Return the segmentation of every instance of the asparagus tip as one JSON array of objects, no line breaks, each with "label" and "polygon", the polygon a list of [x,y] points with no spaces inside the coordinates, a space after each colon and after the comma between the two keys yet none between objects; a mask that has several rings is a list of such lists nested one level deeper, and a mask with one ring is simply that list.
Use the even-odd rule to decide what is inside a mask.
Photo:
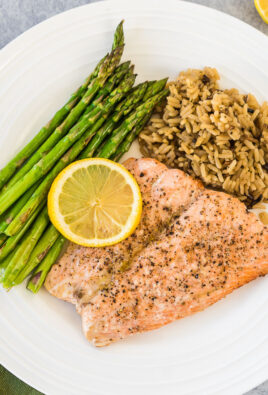
[{"label": "asparagus tip", "polygon": [[129,68],[129,72],[132,73],[133,73],[135,66],[133,65],[132,64]]}]

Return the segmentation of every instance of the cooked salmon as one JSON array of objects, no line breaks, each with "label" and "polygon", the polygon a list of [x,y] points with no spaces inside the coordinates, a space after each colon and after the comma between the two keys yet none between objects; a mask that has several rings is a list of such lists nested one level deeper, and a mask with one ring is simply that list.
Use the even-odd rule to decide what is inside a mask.
[{"label": "cooked salmon", "polygon": [[141,223],[131,237],[115,246],[104,248],[85,248],[70,244],[65,254],[52,269],[46,280],[46,288],[54,295],[75,304],[82,317],[83,329],[88,340],[97,346],[103,346],[133,334],[158,328],[171,322],[202,310],[224,297],[235,289],[252,280],[268,273],[268,228],[263,225],[253,213],[248,212],[244,204],[227,194],[205,189],[200,182],[193,179],[179,170],[170,170],[155,160],[149,159],[130,159],[125,164],[137,180],[141,189],[144,207]]},{"label": "cooked salmon", "polygon": [[124,163],[125,167],[129,170],[136,179],[140,187],[143,200],[143,210],[140,224],[131,236],[117,245],[101,248],[89,248],[70,243],[65,254],[56,265],[54,265],[47,278],[45,285],[49,292],[55,296],[75,304],[88,301],[96,291],[110,282],[113,273],[122,271],[129,267],[132,259],[166,226],[174,215],[180,213],[194,201],[203,188],[202,184],[178,170],[170,170],[164,165],[153,159],[131,159]]}]

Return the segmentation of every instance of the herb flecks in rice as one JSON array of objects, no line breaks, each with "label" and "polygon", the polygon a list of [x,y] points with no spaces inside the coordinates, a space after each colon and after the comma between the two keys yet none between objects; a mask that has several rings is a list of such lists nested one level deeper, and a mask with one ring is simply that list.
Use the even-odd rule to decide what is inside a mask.
[{"label": "herb flecks in rice", "polygon": [[158,107],[156,113],[152,115],[150,122],[138,137],[143,155],[155,158],[174,168],[179,168],[191,175],[200,178],[207,186],[223,190],[236,196],[249,205],[261,200],[268,201],[268,103],[264,102],[261,107],[252,94],[242,95],[235,89],[221,90],[218,85],[219,75],[216,69],[206,67],[202,70],[189,70],[180,73],[177,81],[169,83],[170,94],[162,107]]}]

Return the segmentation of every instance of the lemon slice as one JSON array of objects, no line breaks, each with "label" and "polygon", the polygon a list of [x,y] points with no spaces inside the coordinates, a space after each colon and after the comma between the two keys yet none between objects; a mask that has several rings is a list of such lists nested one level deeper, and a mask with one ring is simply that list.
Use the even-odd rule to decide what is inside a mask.
[{"label": "lemon slice", "polygon": [[80,245],[94,247],[106,246],[118,243],[129,236],[136,228],[140,220],[142,208],[142,199],[138,184],[131,174],[121,165],[106,159],[97,158],[76,161],[64,169],[57,177],[54,181],[48,196],[48,210],[51,221],[58,230],[63,235],[69,240]]},{"label": "lemon slice", "polygon": [[264,22],[268,23],[268,0],[254,0],[254,3],[257,10],[259,14],[264,21]]}]

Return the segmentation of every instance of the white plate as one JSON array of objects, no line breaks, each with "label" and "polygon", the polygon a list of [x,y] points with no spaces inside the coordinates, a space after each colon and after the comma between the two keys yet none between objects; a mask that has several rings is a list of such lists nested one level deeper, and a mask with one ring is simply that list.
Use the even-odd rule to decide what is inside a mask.
[{"label": "white plate", "polygon": [[[50,395],[117,394],[169,394],[225,395],[241,394],[268,378],[268,291],[268,276],[251,283],[205,311],[156,331],[136,336],[100,350],[90,346],[82,335],[80,319],[72,306],[52,297],[43,290],[36,297],[25,290],[24,285],[7,293],[1,290],[0,307],[0,362],[16,375],[39,390]],[[191,67],[215,66],[221,73],[223,86],[236,86],[245,91],[254,92],[260,100],[268,97],[268,72],[267,37],[240,21],[211,9],[175,0],[136,0],[132,2],[119,0],[111,2],[104,2],[77,8],[55,17],[35,27],[8,45],[0,54],[0,114],[1,124],[0,143],[1,151],[0,166],[4,164],[50,117],[111,46],[114,28],[121,18],[125,18],[126,42],[125,59],[129,58],[135,63],[140,80],[158,78],[167,76],[174,77],[180,70]]]}]

